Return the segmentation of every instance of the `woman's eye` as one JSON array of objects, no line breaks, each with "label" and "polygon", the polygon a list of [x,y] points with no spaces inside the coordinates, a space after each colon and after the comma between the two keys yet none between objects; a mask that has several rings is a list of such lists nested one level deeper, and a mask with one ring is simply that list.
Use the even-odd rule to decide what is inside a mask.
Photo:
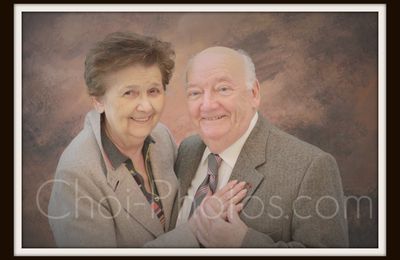
[{"label": "woman's eye", "polygon": [[161,93],[161,90],[157,88],[153,88],[149,90],[149,94],[152,95],[157,95]]},{"label": "woman's eye", "polygon": [[131,90],[124,92],[124,94],[122,95],[127,96],[136,96],[137,95],[137,91]]}]

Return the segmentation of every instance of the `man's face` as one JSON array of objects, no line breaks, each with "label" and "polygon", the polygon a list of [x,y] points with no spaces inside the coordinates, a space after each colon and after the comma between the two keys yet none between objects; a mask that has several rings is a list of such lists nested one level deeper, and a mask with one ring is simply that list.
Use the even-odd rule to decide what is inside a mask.
[{"label": "man's face", "polygon": [[187,73],[187,94],[189,110],[191,118],[197,130],[204,141],[211,149],[214,147],[215,152],[221,152],[232,144],[246,132],[251,120],[259,105],[260,100],[258,83],[254,84],[252,89],[248,89],[246,85],[246,72],[243,57],[231,49],[219,47],[214,47],[202,52],[195,57]]}]

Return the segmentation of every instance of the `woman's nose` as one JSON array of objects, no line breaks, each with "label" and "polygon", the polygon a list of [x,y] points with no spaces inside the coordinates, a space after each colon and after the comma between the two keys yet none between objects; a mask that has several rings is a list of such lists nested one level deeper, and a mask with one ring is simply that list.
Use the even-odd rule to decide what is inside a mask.
[{"label": "woman's nose", "polygon": [[137,106],[137,110],[139,111],[148,112],[152,110],[152,106],[150,101],[148,100],[147,96],[143,96],[139,97],[138,105]]}]

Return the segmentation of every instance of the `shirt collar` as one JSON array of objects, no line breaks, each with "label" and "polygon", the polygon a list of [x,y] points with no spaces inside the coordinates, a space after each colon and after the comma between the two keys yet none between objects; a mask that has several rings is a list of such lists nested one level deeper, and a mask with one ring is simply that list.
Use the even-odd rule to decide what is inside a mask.
[{"label": "shirt collar", "polygon": [[[251,132],[254,128],[258,119],[258,112],[256,112],[251,120],[248,128],[245,133],[230,146],[222,152],[219,155],[228,166],[229,166],[232,170],[234,166],[241,151],[243,146]],[[211,152],[209,148],[207,146],[204,152],[201,162],[202,163],[206,163],[206,160]]]}]

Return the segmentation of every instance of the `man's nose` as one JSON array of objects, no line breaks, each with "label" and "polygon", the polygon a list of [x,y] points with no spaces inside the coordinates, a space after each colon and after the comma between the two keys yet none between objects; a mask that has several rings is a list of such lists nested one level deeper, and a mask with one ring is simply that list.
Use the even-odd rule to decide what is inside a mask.
[{"label": "man's nose", "polygon": [[216,98],[213,94],[209,92],[205,92],[202,99],[201,107],[200,107],[202,111],[206,111],[215,109],[218,106]]}]

